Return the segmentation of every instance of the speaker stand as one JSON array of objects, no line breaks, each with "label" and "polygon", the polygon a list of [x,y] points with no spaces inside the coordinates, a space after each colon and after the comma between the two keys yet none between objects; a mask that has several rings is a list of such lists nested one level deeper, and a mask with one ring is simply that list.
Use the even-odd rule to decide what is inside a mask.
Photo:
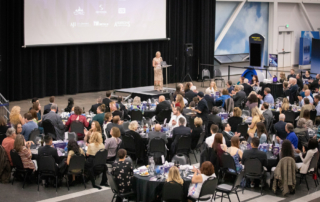
[{"label": "speaker stand", "polygon": [[188,73],[187,73],[182,80],[181,83],[184,83],[186,80],[188,76],[191,82],[193,81],[190,74]]}]

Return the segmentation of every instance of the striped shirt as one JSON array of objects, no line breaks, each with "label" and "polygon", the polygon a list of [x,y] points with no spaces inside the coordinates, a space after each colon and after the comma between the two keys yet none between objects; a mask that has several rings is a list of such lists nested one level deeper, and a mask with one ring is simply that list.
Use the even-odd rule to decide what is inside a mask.
[{"label": "striped shirt", "polygon": [[28,150],[24,145],[22,149],[19,153],[18,151],[18,153],[21,158],[23,165],[23,167],[27,169],[27,168],[30,169],[34,170],[35,168],[35,166],[32,160],[31,161],[32,154],[30,150]]}]

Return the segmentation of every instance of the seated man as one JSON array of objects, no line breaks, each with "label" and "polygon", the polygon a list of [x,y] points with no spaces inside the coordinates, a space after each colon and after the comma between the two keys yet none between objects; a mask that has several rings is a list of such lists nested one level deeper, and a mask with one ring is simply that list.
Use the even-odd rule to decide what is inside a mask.
[{"label": "seated man", "polygon": [[102,103],[102,98],[101,97],[97,99],[97,103],[91,106],[90,110],[88,111],[93,113],[96,114],[97,114],[97,109]]},{"label": "seated man", "polygon": [[187,122],[185,118],[181,113],[181,108],[179,107],[175,107],[177,108],[173,108],[173,116],[172,114],[169,124],[168,122],[169,127],[173,129],[179,126],[178,124],[178,120],[181,118],[182,118],[185,120],[185,124],[184,125],[185,127]]},{"label": "seated man", "polygon": [[[208,137],[207,137],[205,141],[208,147],[212,147],[213,142],[214,144],[214,139],[217,132],[218,132],[219,128],[217,125],[213,124],[212,124],[210,128],[210,131],[212,135]],[[224,137],[223,138],[223,144],[226,145],[226,141]]]},{"label": "seated man", "polygon": [[157,120],[157,121],[162,123],[164,121],[164,117],[160,117],[159,115],[162,111],[167,109],[171,110],[171,106],[169,102],[166,101],[164,96],[162,95],[160,96],[159,97],[159,102],[156,107],[155,114],[154,112],[155,116],[153,119]]},{"label": "seated man", "polygon": [[[54,104],[55,98],[56,97],[52,96],[49,98],[49,101],[50,103],[44,106],[44,111],[43,115],[44,115],[50,112],[52,104]],[[56,113],[58,113],[58,107],[56,110]]]},{"label": "seated man", "polygon": [[284,114],[280,114],[279,116],[279,120],[275,125],[274,123],[274,127],[276,131],[276,136],[280,138],[282,140],[286,139],[287,135],[287,133],[285,129],[286,125],[286,122],[284,122],[285,120],[285,116]]},{"label": "seated man", "polygon": [[235,86],[233,93],[234,93],[233,97],[232,97],[234,101],[234,107],[239,107],[240,109],[241,105],[241,102],[246,98],[246,94],[245,92],[240,90],[240,86],[236,85],[238,86]]},{"label": "seated man", "polygon": [[181,83],[177,84],[176,89],[177,90],[173,93],[173,97],[175,101],[176,96],[179,94],[183,96],[184,98],[185,96],[185,92],[183,90],[183,85],[184,84]]},{"label": "seated man", "polygon": [[260,99],[261,99],[261,104],[264,102],[266,102],[272,105],[274,105],[274,99],[271,93],[271,89],[267,87],[267,88],[264,89],[264,93],[265,97],[264,98],[260,95],[256,96]]},{"label": "seated man", "polygon": [[174,155],[176,151],[175,148],[176,150],[176,146],[178,142],[178,141],[182,135],[189,135],[190,137],[191,133],[191,129],[188,127],[183,126],[185,125],[185,120],[184,118],[180,118],[179,121],[179,127],[177,127],[173,129],[173,133],[172,140],[173,140],[170,151],[173,157],[173,155]]},{"label": "seated man", "polygon": [[24,119],[25,117],[25,123],[22,127],[22,134],[27,142],[29,139],[30,134],[34,129],[38,128],[38,125],[32,120],[33,118],[31,114],[32,113],[26,113]]},{"label": "seated man", "polygon": [[224,123],[223,125],[224,131],[222,133],[224,138],[226,142],[227,147],[230,147],[231,145],[231,138],[234,136],[238,136],[239,138],[240,134],[241,133],[234,133],[231,131],[231,127],[228,123]]},{"label": "seated man", "polygon": [[51,121],[55,129],[56,135],[55,139],[58,140],[64,140],[64,137],[65,127],[60,116],[57,113],[57,104],[53,103],[51,106],[51,111],[43,116],[43,119],[42,124],[43,122],[43,121],[47,120],[47,119]]},{"label": "seated man", "polygon": [[[311,91],[308,89],[309,90],[305,90],[305,98],[308,98],[311,105],[312,103],[313,105],[313,99],[310,95]],[[301,108],[304,104],[304,99],[302,99],[302,96],[298,96],[299,101]]]},{"label": "seated man", "polygon": [[2,141],[2,145],[7,154],[9,161],[10,161],[10,165],[13,166],[11,157],[10,152],[13,148],[14,150],[14,144],[16,136],[16,132],[14,128],[10,128],[6,131],[6,135],[7,137]]},{"label": "seated man", "polygon": [[[296,134],[294,132],[294,128],[292,124],[291,123],[287,123],[285,129],[287,133],[287,135],[286,139],[290,141],[296,150],[298,147],[298,138]],[[280,139],[277,135],[277,140],[280,144]]]},{"label": "seated man", "polygon": [[189,101],[187,102],[191,102],[193,99],[193,98],[197,96],[196,86],[191,86],[189,91],[185,93],[185,98]]},{"label": "seated man", "polygon": [[252,86],[248,84],[249,82],[247,78],[245,78],[244,81],[244,83],[242,84],[244,88],[244,92],[246,93],[246,96],[250,96],[249,95],[253,90]]},{"label": "seated man", "polygon": [[38,160],[40,163],[41,157],[46,156],[52,156],[54,158],[56,165],[56,172],[58,172],[58,166],[57,166],[60,162],[57,150],[53,147],[52,146],[52,137],[49,135],[45,135],[44,138],[45,146],[40,147],[38,151]]},{"label": "seated man", "polygon": [[121,134],[125,134],[125,131],[122,125],[123,121],[122,122],[119,116],[114,116],[112,120],[112,121],[113,122],[108,124],[106,130],[104,130],[108,133],[109,133],[112,127],[116,127],[119,128]]},{"label": "seated man", "polygon": [[[214,106],[214,101],[213,97],[211,97],[210,89],[208,88],[207,88],[205,93],[204,98],[207,102],[207,103],[209,107],[211,103],[211,106]],[[210,108],[209,110],[211,110]]]},{"label": "seated man", "polygon": [[[167,137],[165,133],[161,132],[161,126],[160,124],[156,124],[154,130],[154,131],[149,132],[148,137],[149,139],[148,148],[150,148],[150,143],[152,139],[157,138],[157,137],[163,139],[167,145],[168,142]],[[165,152],[165,156],[167,152],[167,151],[166,149]]]}]

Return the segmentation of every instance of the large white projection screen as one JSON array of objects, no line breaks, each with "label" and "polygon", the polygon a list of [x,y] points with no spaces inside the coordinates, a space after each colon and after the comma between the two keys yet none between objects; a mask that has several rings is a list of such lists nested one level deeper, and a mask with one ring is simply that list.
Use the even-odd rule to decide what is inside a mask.
[{"label": "large white projection screen", "polygon": [[166,0],[24,0],[24,24],[25,46],[54,45],[92,43],[130,41],[166,39]]}]

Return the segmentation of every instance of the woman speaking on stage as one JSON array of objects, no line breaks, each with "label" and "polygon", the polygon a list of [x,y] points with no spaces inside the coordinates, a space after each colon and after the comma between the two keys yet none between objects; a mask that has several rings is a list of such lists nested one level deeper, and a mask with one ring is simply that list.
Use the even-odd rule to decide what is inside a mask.
[{"label": "woman speaking on stage", "polygon": [[156,57],[153,59],[154,75],[154,90],[161,91],[163,90],[163,77],[161,65],[162,59],[161,54],[158,50],[156,53]]}]

